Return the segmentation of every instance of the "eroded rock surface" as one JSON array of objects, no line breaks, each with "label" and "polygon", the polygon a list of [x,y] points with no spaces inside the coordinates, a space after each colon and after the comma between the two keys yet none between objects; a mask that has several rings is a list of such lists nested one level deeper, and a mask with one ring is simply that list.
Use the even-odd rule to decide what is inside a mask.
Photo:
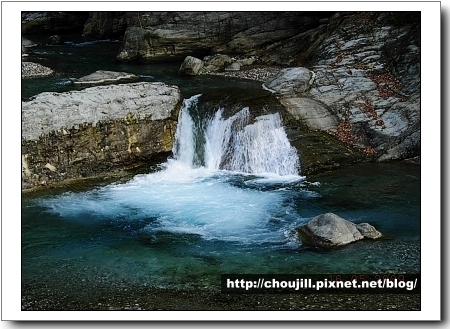
[{"label": "eroded rock surface", "polygon": [[[317,44],[309,50],[311,57],[307,62],[309,68],[314,74],[314,78],[307,89],[307,76],[301,81],[301,75],[291,68],[291,79],[280,79],[274,77],[265,82],[264,86],[273,91],[281,101],[301,124],[306,124],[312,130],[319,129],[330,134],[346,145],[360,151],[369,160],[384,161],[386,160],[420,158],[420,19],[413,13],[337,13],[331,17],[328,27],[328,33],[319,38]],[[320,102],[323,106],[308,105],[305,101],[298,101],[305,98]]]},{"label": "eroded rock surface", "polygon": [[99,176],[118,170],[141,161],[147,161],[157,154],[171,151],[176,126],[177,112],[181,104],[181,98],[179,88],[161,83],[148,83],[144,82],[127,84],[92,87],[84,90],[61,93],[43,93],[22,104],[22,189],[30,188],[40,185],[46,185],[65,180]]},{"label": "eroded rock surface", "polygon": [[[118,59],[124,61],[141,61],[148,62],[166,60],[181,60],[187,56],[202,57],[211,53],[227,53],[257,55],[261,54],[271,62],[284,62],[291,63],[296,59],[292,55],[297,51],[306,47],[313,42],[314,37],[310,36],[301,42],[291,42],[287,48],[281,45],[295,36],[306,34],[310,31],[314,31],[313,35],[317,34],[317,27],[323,32],[326,27],[325,22],[321,19],[330,17],[332,13],[326,12],[157,12],[126,13],[127,28],[124,37],[124,41]],[[277,50],[283,48],[283,52]]]}]

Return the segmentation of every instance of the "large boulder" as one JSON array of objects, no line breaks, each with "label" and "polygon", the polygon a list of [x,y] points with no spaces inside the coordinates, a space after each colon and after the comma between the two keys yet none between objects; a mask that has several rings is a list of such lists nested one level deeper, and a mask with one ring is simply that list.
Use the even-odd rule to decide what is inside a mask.
[{"label": "large boulder", "polygon": [[178,73],[181,75],[197,75],[203,67],[204,66],[204,62],[200,59],[191,56],[187,56],[180,67]]},{"label": "large boulder", "polygon": [[344,219],[333,213],[327,213],[315,217],[306,224],[297,228],[297,232],[302,242],[306,245],[325,247],[336,247],[346,245],[353,242],[361,240],[365,238],[374,239],[380,238],[382,235],[368,223],[356,224]]},{"label": "large boulder", "polygon": [[133,74],[124,72],[117,72],[111,71],[99,70],[91,74],[80,78],[75,80],[74,83],[76,85],[99,85],[116,83],[121,82],[125,82],[134,81],[139,79],[139,77]]},{"label": "large boulder", "polygon": [[157,156],[171,151],[177,122],[177,114],[181,104],[180,88],[159,83],[143,82],[126,84],[91,87],[83,90],[60,93],[49,92],[41,93],[30,100],[22,103],[22,188],[27,189],[42,185],[53,185],[60,182],[89,177],[99,177],[122,171],[140,162],[147,163]]},{"label": "large boulder", "polygon": [[315,73],[306,68],[300,67],[295,67],[291,68],[282,69],[278,74],[273,77],[269,79],[263,84],[263,88],[268,90],[278,95],[284,96],[289,95],[293,96],[301,94],[311,88],[314,79]]}]

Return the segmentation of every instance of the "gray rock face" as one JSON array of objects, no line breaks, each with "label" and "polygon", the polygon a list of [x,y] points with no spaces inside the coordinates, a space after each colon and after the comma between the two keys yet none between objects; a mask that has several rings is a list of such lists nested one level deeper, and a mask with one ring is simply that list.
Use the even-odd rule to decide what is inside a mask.
[{"label": "gray rock face", "polygon": [[197,58],[191,56],[187,56],[180,67],[179,71],[177,72],[181,75],[197,75],[203,67],[205,63],[201,60]]},{"label": "gray rock face", "polygon": [[420,155],[420,59],[420,25],[415,24],[414,14],[399,24],[400,14],[384,13],[341,13],[333,16],[329,23],[336,26],[317,48],[311,67],[316,74],[315,80],[307,95],[302,95],[325,103],[334,115],[339,117],[340,126],[338,138],[359,148],[378,161],[413,158]]},{"label": "gray rock face", "polygon": [[[397,159],[407,159],[420,157],[420,70],[420,25],[415,13],[337,13],[332,16],[328,24],[328,33],[319,35],[314,44],[300,56],[308,60],[308,67],[316,74],[307,86],[308,75],[297,82],[277,76],[265,82],[263,86],[275,93],[293,116],[312,130],[319,129],[336,137],[339,141],[370,159],[378,161]],[[320,102],[324,106],[311,106],[311,102],[298,101],[305,98]]]},{"label": "gray rock face", "polygon": [[103,39],[111,38],[120,37],[124,34],[127,24],[126,19],[126,12],[121,12],[112,11],[108,12],[90,12],[87,21],[85,22],[83,31],[82,36]]},{"label": "gray rock face", "polygon": [[328,106],[319,101],[307,98],[295,97],[290,98],[281,98],[280,101],[286,108],[290,114],[292,114],[295,119],[302,123],[306,124],[310,129],[317,130],[329,130],[336,131],[340,121],[338,116],[333,113]]},{"label": "gray rock face", "polygon": [[278,95],[284,95],[282,96],[291,95],[297,95],[301,94],[306,91],[310,88],[314,78],[314,73],[306,68],[298,67],[290,68],[282,69],[278,74],[271,78],[263,84],[263,88],[264,88]]},{"label": "gray rock face", "polygon": [[91,74],[80,78],[74,81],[74,85],[99,85],[115,83],[138,80],[140,78],[134,74],[123,72],[119,72],[99,70]]},{"label": "gray rock face", "polygon": [[364,223],[357,225],[342,218],[332,213],[327,213],[315,217],[306,224],[297,228],[298,235],[303,243],[307,245],[323,247],[333,247],[342,246],[365,238],[376,239],[381,237],[381,233],[377,231],[370,224]]},{"label": "gray rock face", "polygon": [[[118,56],[118,60],[129,61],[144,61],[148,62],[184,58],[189,55],[195,56],[206,55],[210,53],[236,53],[253,55],[264,54],[273,46],[290,39],[295,36],[317,28],[321,24],[325,30],[325,25],[320,22],[322,18],[332,16],[327,12],[207,12],[154,12],[126,13],[127,26],[121,51]],[[284,59],[291,58],[297,49],[305,47],[315,39],[312,38],[308,41],[291,43],[290,52],[285,54]]]},{"label": "gray rock face", "polygon": [[174,86],[168,86],[162,83],[144,83],[127,84],[92,87],[79,91],[60,93],[43,93],[22,104],[22,189],[69,180],[106,175],[143,161],[148,161],[158,154],[171,151],[176,127],[177,113],[181,105],[180,90]]}]

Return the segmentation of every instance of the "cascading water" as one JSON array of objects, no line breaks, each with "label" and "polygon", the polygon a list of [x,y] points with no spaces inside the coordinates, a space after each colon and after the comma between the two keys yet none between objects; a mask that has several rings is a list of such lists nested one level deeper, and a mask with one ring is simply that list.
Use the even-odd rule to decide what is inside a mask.
[{"label": "cascading water", "polygon": [[[191,167],[195,167],[194,158],[195,154],[202,154],[203,158],[199,162],[210,170],[218,170],[222,169],[234,172],[257,174],[274,174],[282,176],[299,174],[299,159],[295,148],[291,146],[282,125],[279,113],[270,114],[257,117],[254,123],[250,123],[250,114],[248,106],[234,115],[226,119],[222,117],[223,110],[219,109],[212,118],[206,119],[204,123],[195,123],[188,111],[198,106],[198,95],[184,101],[184,105],[180,113],[173,151],[175,160]],[[202,139],[195,136],[199,133],[200,127],[204,127],[202,133]],[[198,144],[198,140],[205,141]]]},{"label": "cascading water", "polygon": [[[279,184],[297,182],[303,179],[298,173],[299,163],[295,149],[290,145],[282,126],[279,113],[261,116],[251,123],[249,109],[245,108],[229,118],[223,118],[221,108],[210,118],[202,118],[198,114],[198,95],[185,100],[180,112],[173,150],[173,157],[164,164],[162,170],[151,174],[139,175],[126,184],[114,184],[86,193],[64,195],[55,199],[45,200],[45,204],[61,215],[78,218],[87,212],[92,220],[123,220],[134,222],[152,218],[141,230],[149,233],[159,231],[178,233],[198,234],[205,239],[214,239],[244,243],[285,242],[285,233],[302,219],[289,209],[289,200],[284,190],[270,189],[263,190],[259,181],[264,178]],[[287,225],[273,226],[270,222],[289,219]],[[279,207],[285,203],[284,209]]]}]

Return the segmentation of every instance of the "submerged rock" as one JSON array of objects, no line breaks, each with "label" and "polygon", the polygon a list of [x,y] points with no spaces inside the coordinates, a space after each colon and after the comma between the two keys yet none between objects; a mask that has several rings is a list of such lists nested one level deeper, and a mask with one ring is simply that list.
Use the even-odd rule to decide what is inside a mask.
[{"label": "submerged rock", "polygon": [[139,79],[139,77],[133,74],[124,72],[119,72],[99,70],[91,74],[80,78],[74,81],[74,85],[99,85],[115,83],[119,82],[134,81]]},{"label": "submerged rock", "polygon": [[51,185],[62,181],[106,175],[123,170],[140,162],[147,162],[159,154],[171,151],[176,127],[177,112],[181,104],[180,89],[175,86],[169,86],[162,83],[150,83],[144,82],[127,84],[91,87],[83,90],[62,93],[46,92],[40,94],[28,101],[22,103],[22,188],[26,189],[42,185]]},{"label": "submerged rock", "polygon": [[383,235],[368,223],[355,224],[338,216],[333,213],[327,213],[315,217],[306,224],[297,228],[297,232],[302,242],[306,245],[325,247],[333,247],[342,246],[365,238],[376,239]]}]

